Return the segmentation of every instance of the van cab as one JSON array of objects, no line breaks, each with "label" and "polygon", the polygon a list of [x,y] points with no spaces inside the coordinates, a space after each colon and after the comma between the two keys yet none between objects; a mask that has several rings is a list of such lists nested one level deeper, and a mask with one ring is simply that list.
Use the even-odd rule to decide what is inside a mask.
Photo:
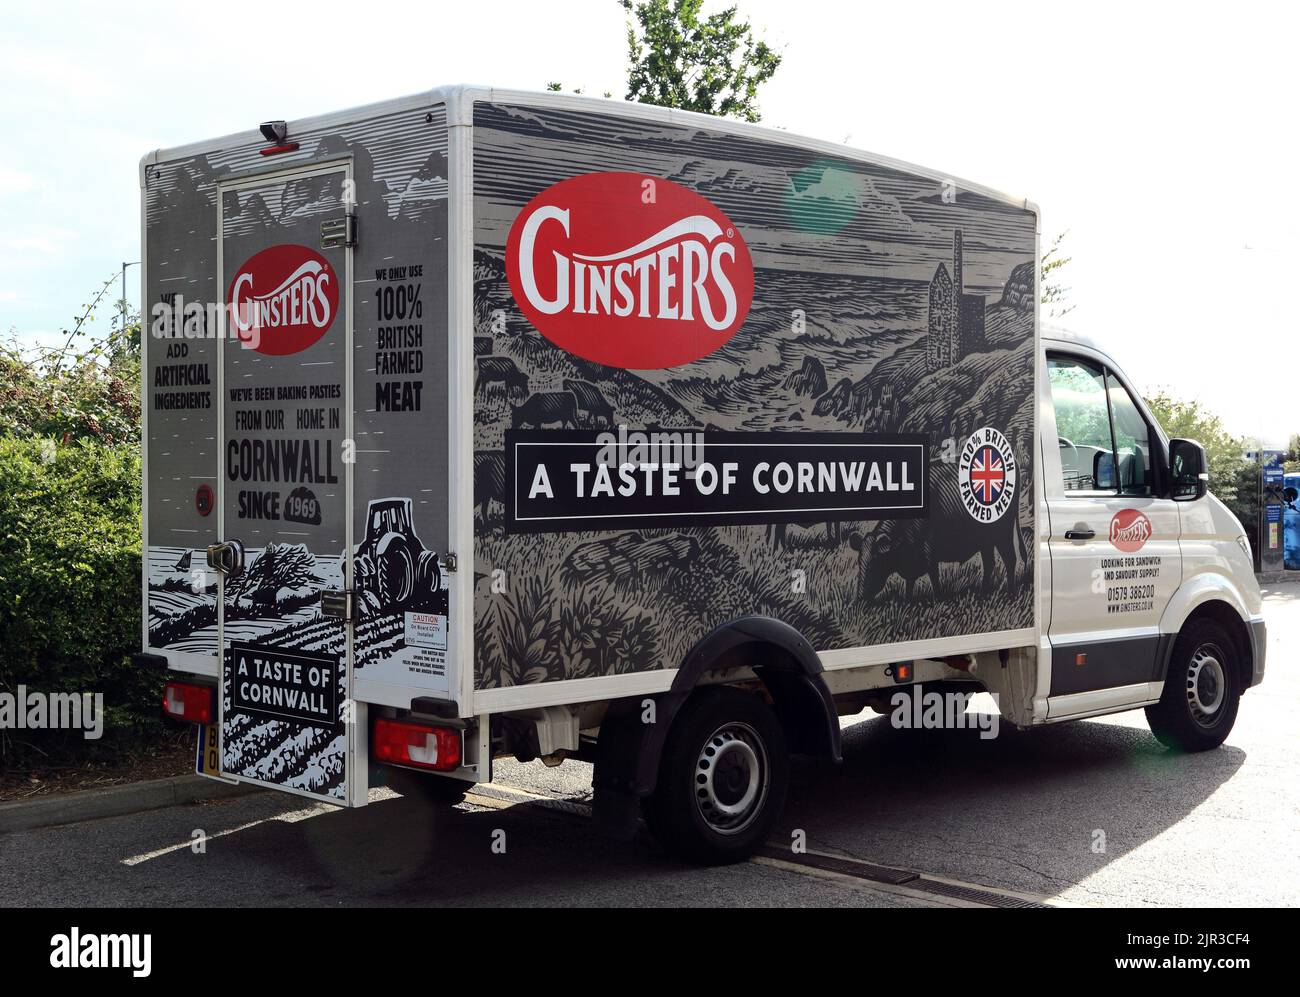
[{"label": "van cab", "polygon": [[1164,743],[1187,750],[1201,750],[1221,744],[1233,726],[1241,693],[1262,681],[1265,663],[1265,627],[1249,543],[1240,522],[1210,491],[1204,450],[1192,441],[1169,439],[1114,359],[1083,337],[1045,328],[1040,373],[1041,465],[1045,479],[1040,524],[1043,652],[1050,657],[1050,678],[1039,672],[1044,720],[1050,723],[1144,706],[1154,734]]}]

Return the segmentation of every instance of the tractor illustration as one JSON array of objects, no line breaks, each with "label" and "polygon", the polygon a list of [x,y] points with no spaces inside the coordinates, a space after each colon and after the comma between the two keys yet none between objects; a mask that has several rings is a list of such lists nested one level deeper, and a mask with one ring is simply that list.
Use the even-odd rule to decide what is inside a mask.
[{"label": "tractor illustration", "polygon": [[374,499],[368,505],[365,536],[354,554],[356,582],[363,614],[428,610],[442,585],[437,553],[426,549],[413,529],[412,502],[409,498]]}]

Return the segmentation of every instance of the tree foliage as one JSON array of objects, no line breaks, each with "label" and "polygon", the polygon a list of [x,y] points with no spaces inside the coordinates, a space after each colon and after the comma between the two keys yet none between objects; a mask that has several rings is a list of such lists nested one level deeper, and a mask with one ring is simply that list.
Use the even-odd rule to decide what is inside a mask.
[{"label": "tree foliage", "polygon": [[1213,489],[1222,498],[1222,484],[1242,464],[1253,464],[1245,456],[1248,441],[1229,432],[1220,417],[1209,411],[1199,401],[1180,399],[1163,390],[1145,400],[1153,414],[1170,438],[1194,439],[1206,449]]},{"label": "tree foliage", "polygon": [[1300,472],[1300,434],[1293,433],[1289,436],[1287,447],[1283,454],[1284,468],[1287,473],[1293,473]]},{"label": "tree foliage", "polygon": [[1047,317],[1060,318],[1072,311],[1076,306],[1068,303],[1070,288],[1060,283],[1061,271],[1072,261],[1072,257],[1063,255],[1062,245],[1068,233],[1067,229],[1054,238],[1050,247],[1042,256],[1040,263],[1040,285],[1041,289],[1040,302],[1047,311]]},{"label": "tree foliage", "polygon": [[1244,455],[1250,447],[1249,441],[1228,431],[1220,417],[1207,410],[1199,401],[1180,399],[1163,390],[1146,399],[1148,407],[1170,438],[1193,439],[1205,448],[1209,469],[1211,490],[1238,518],[1258,551],[1259,467]]},{"label": "tree foliage", "polygon": [[90,340],[87,325],[106,296],[115,276],[101,288],[65,332],[65,344],[59,349],[24,348],[14,339],[0,343],[0,436],[54,439],[62,443],[90,438],[112,445],[137,444],[140,430],[140,328],[138,316],[123,315],[106,337]]},{"label": "tree foliage", "polygon": [[619,0],[629,15],[627,34],[629,61],[627,100],[756,122],[761,119],[757,101],[759,87],[773,76],[781,63],[781,55],[761,40],[756,40],[750,22],[738,20],[736,6],[702,17],[703,0]]}]

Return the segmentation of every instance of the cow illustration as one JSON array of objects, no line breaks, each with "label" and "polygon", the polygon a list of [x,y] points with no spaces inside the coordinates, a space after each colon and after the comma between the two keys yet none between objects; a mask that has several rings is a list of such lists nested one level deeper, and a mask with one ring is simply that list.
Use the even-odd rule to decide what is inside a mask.
[{"label": "cow illustration", "polygon": [[[774,549],[782,550],[789,547],[788,532],[788,522],[768,524],[766,528],[766,541]],[[825,526],[825,545],[829,547],[837,546],[841,541],[842,524],[837,521],[826,521]],[[807,523],[800,523],[795,524],[805,529],[811,528],[815,524]]]},{"label": "cow illustration", "polygon": [[494,384],[501,384],[508,398],[518,397],[521,399],[527,396],[529,388],[528,378],[517,366],[512,358],[500,356],[482,356],[476,358],[475,395]]},{"label": "cow illustration", "polygon": [[574,393],[567,391],[559,392],[542,392],[535,394],[522,404],[512,409],[512,429],[534,428],[538,429],[551,428],[567,428],[572,429],[578,427],[577,405]]},{"label": "cow illustration", "polygon": [[930,482],[932,508],[928,519],[902,519],[885,521],[865,537],[855,530],[850,536],[850,545],[858,552],[857,575],[857,594],[860,599],[876,599],[896,573],[906,582],[908,599],[913,598],[915,582],[928,574],[933,599],[939,597],[939,569],[942,564],[963,564],[977,553],[981,556],[983,571],[982,587],[987,592],[994,584],[994,553],[999,555],[1006,571],[1009,591],[1014,598],[1017,591],[1017,546],[1023,560],[1028,564],[1029,557],[1014,507],[992,523],[980,523],[967,513],[961,500],[957,481],[948,475],[936,475]]},{"label": "cow illustration", "polygon": [[563,379],[563,389],[574,394],[577,404],[578,412],[589,425],[598,423],[602,427],[613,427],[614,415],[612,407],[597,387],[589,382],[576,379]]},{"label": "cow illustration", "polygon": [[475,451],[474,456],[474,510],[480,515],[480,520],[485,526],[488,522],[492,503],[502,504],[504,498],[505,478],[504,451]]}]

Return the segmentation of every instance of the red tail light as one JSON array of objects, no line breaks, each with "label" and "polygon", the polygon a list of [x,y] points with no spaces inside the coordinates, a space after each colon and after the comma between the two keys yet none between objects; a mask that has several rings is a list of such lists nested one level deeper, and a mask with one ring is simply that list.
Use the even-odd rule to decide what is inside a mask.
[{"label": "red tail light", "polygon": [[212,686],[178,682],[168,682],[165,687],[163,702],[163,709],[165,714],[175,719],[203,724],[209,724],[215,721],[214,692]]},{"label": "red tail light", "polygon": [[375,760],[385,763],[414,766],[442,771],[454,770],[460,766],[462,736],[458,729],[426,725],[381,718],[375,722],[373,749]]}]

